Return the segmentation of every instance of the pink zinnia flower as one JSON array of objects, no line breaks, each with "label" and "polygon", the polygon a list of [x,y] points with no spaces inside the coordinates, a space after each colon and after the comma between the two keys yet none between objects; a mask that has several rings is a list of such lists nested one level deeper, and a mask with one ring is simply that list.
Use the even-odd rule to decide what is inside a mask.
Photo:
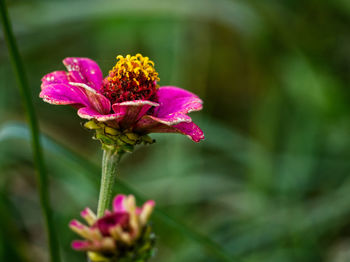
[{"label": "pink zinnia flower", "polygon": [[143,135],[150,133],[182,133],[197,143],[204,138],[203,132],[192,120],[187,114],[193,111],[198,111],[202,109],[202,100],[193,93],[174,86],[164,86],[160,87],[157,85],[158,75],[154,68],[154,63],[139,53],[135,56],[117,56],[118,61],[105,79],[96,61],[86,58],[67,58],[62,60],[68,71],[56,71],[46,75],[42,79],[40,96],[46,102],[59,105],[72,105],[78,109],[78,115],[82,118],[95,121],[99,123],[103,122],[107,126],[119,131]]},{"label": "pink zinnia flower", "polygon": [[121,258],[128,255],[138,256],[138,249],[142,248],[146,245],[153,249],[154,239],[147,224],[154,207],[155,202],[151,200],[148,201],[140,208],[136,206],[134,196],[131,195],[127,196],[120,194],[115,197],[113,203],[113,211],[106,211],[104,216],[99,218],[88,208],[84,209],[81,213],[88,225],[85,225],[76,220],[70,221],[70,228],[86,240],[73,241],[72,246],[75,250],[88,251],[90,258],[101,256],[113,258]]}]

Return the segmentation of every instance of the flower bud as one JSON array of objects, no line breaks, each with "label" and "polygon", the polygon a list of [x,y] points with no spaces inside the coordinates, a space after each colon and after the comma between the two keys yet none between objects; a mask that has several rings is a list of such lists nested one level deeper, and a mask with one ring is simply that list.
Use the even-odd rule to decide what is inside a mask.
[{"label": "flower bud", "polygon": [[149,200],[141,207],[136,206],[135,198],[132,194],[128,196],[120,194],[115,197],[113,201],[113,211],[106,211],[104,216],[97,218],[93,211],[88,208],[84,209],[81,213],[88,225],[85,225],[76,220],[71,221],[70,228],[84,239],[73,241],[72,246],[75,250],[86,251],[91,262],[95,262],[134,261],[146,261],[150,258],[154,251],[155,238],[150,226],[148,225],[148,221],[155,205],[154,200]]}]

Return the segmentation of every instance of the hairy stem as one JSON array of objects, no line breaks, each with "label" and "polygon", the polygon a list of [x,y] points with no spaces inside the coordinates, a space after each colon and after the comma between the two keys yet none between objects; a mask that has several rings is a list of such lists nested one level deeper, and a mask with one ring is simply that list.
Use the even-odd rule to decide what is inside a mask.
[{"label": "hairy stem", "polygon": [[50,258],[52,262],[59,262],[60,258],[59,247],[57,237],[55,232],[52,212],[50,207],[49,194],[48,190],[49,188],[47,175],[42,150],[41,142],[39,136],[39,127],[28,83],[25,70],[22,61],[12,30],[11,25],[6,6],[5,0],[0,0],[0,18],[4,34],[5,41],[7,45],[11,61],[16,77],[17,82],[20,89],[22,102],[25,108],[28,121],[30,126],[32,145],[33,155],[36,168],[38,193],[45,223],[47,232],[49,251],[50,249]]},{"label": "hairy stem", "polygon": [[118,165],[120,161],[122,154],[110,149],[104,149],[103,153],[102,166],[102,174],[101,181],[99,198],[98,202],[97,215],[99,217],[103,216],[105,211],[109,208],[113,192],[113,188],[116,178]]}]

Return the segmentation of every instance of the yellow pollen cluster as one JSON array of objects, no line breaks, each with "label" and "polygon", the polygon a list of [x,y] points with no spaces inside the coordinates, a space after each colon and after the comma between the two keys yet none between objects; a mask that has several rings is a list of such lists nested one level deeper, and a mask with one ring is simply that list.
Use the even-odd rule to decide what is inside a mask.
[{"label": "yellow pollen cluster", "polygon": [[143,77],[149,81],[153,82],[154,81],[159,81],[158,74],[155,70],[154,66],[154,62],[147,57],[143,57],[141,54],[137,54],[134,56],[127,55],[126,58],[119,54],[116,58],[118,61],[113,68],[109,73],[108,81],[115,82],[119,79],[124,77],[131,78],[139,85],[139,80],[138,82],[139,77]]}]

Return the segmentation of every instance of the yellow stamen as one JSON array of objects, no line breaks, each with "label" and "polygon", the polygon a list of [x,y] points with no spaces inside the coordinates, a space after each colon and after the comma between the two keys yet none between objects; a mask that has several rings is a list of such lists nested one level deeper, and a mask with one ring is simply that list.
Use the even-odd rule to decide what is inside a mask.
[{"label": "yellow stamen", "polygon": [[113,81],[114,81],[118,80],[114,78],[121,78],[124,76],[129,77],[130,72],[134,73],[136,78],[142,75],[148,79],[146,80],[155,81],[159,81],[158,74],[155,70],[154,67],[154,62],[150,60],[149,59],[148,57],[144,57],[140,54],[135,54],[137,55],[133,56],[128,55],[125,57],[121,56],[123,55],[118,55],[116,58],[118,61],[111,71],[115,73],[115,77],[113,77]]}]

